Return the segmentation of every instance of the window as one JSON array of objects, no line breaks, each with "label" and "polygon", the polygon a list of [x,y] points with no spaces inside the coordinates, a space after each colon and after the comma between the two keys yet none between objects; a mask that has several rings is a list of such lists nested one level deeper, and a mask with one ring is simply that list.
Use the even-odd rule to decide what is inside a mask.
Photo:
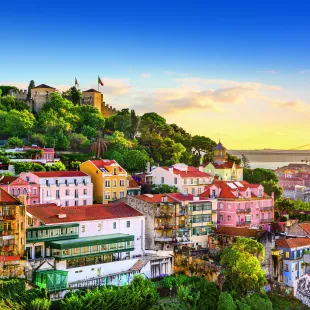
[{"label": "window", "polygon": [[201,188],[198,188],[198,195],[202,194],[201,193]]},{"label": "window", "polygon": [[74,205],[77,206],[78,206],[78,202],[79,201],[75,200]]},{"label": "window", "polygon": [[105,183],[105,187],[110,188],[111,187],[110,180],[106,180]]},{"label": "window", "polygon": [[130,221],[127,221],[126,223],[126,227],[129,228],[130,228]]},{"label": "window", "polygon": [[194,194],[195,196],[195,188],[192,188],[192,192],[191,190],[193,196]]},{"label": "window", "polygon": [[59,181],[57,180],[55,182],[57,187],[58,185],[59,187]]},{"label": "window", "polygon": [[261,219],[264,220],[264,213],[261,214]]},{"label": "window", "polygon": [[85,186],[86,185],[86,181],[87,180],[83,179],[82,182]]},{"label": "window", "polygon": [[84,189],[83,191],[83,195],[87,195],[87,189]]},{"label": "window", "polygon": [[117,198],[117,193],[115,192],[113,192],[113,200],[116,200]]},{"label": "window", "polygon": [[67,196],[69,196],[70,191],[68,190],[70,189],[66,189],[65,194]]},{"label": "window", "polygon": [[185,193],[186,191],[186,195],[188,195],[188,188],[186,188]]},{"label": "window", "polygon": [[69,206],[69,201],[65,201],[65,206]]},{"label": "window", "polygon": [[120,187],[124,187],[125,185],[125,181],[124,180],[120,180]]},{"label": "window", "polygon": [[220,221],[223,221],[223,215],[220,215]]},{"label": "window", "polygon": [[289,251],[286,251],[285,254],[285,258],[289,258],[290,256],[290,255]]},{"label": "window", "polygon": [[85,225],[82,225],[81,228],[81,232],[85,232]]},{"label": "window", "polygon": [[20,188],[18,188],[17,193],[18,197],[20,194]]},{"label": "window", "polygon": [[113,186],[114,188],[117,187],[117,180],[114,179],[113,182]]},{"label": "window", "polygon": [[289,271],[288,264],[284,264],[284,271]]},{"label": "window", "polygon": [[184,185],[187,185],[187,179],[184,179]]},{"label": "window", "polygon": [[68,186],[68,180],[65,180],[65,185]]},{"label": "window", "polygon": [[60,197],[60,191],[58,190],[56,190],[56,199],[59,199]]},{"label": "window", "polygon": [[113,170],[113,174],[116,175],[117,175],[117,168],[114,168]]},{"label": "window", "polygon": [[227,221],[230,222],[231,220],[231,216],[229,214],[227,217]]},{"label": "window", "polygon": [[83,200],[83,205],[87,205],[87,200]]},{"label": "window", "polygon": [[33,190],[33,195],[36,195],[37,193],[37,189],[35,187]]},{"label": "window", "polygon": [[268,219],[271,219],[271,214],[272,213],[268,212]]},{"label": "window", "polygon": [[199,183],[200,185],[199,178],[197,178],[196,182],[197,186]]},{"label": "window", "polygon": [[49,180],[46,180],[46,186],[49,186]]},{"label": "window", "polygon": [[120,194],[120,198],[124,198],[124,191],[121,191]]},{"label": "window", "polygon": [[74,179],[74,185],[77,186],[77,179]]},{"label": "window", "polygon": [[192,177],[190,181],[191,183],[189,184],[194,184],[194,181]]},{"label": "window", "polygon": [[34,199],[33,204],[36,204],[36,200],[35,201]]},{"label": "window", "polygon": [[175,176],[174,180],[174,184],[177,184],[177,178]]},{"label": "window", "polygon": [[229,203],[227,206],[228,211],[229,210],[231,209],[231,205]]},{"label": "window", "polygon": [[161,184],[164,184],[164,177],[161,177]]},{"label": "window", "polygon": [[100,231],[101,231],[102,226],[101,223],[98,223],[98,225],[97,230]]},{"label": "window", "polygon": [[105,198],[106,200],[110,200],[111,199],[110,194],[110,192],[106,192],[105,194]]},{"label": "window", "polygon": [[14,197],[15,194],[15,189],[12,189],[11,192]]},{"label": "window", "polygon": [[223,209],[224,205],[223,203],[220,203],[220,209]]},{"label": "window", "polygon": [[258,221],[259,217],[259,214],[256,214],[256,218]]},{"label": "window", "polygon": [[50,192],[51,191],[47,190],[46,195],[46,197],[50,197]]},{"label": "window", "polygon": [[113,229],[116,229],[116,222],[113,222]]},{"label": "window", "polygon": [[27,194],[27,189],[25,188],[24,187],[23,192],[24,195]]},{"label": "window", "polygon": [[76,190],[75,188],[75,198],[78,198],[79,197],[78,192],[77,188]]}]

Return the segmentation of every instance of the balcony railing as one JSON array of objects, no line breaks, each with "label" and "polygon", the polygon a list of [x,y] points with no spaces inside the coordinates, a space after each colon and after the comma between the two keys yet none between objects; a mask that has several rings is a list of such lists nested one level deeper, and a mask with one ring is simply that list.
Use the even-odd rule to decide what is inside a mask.
[{"label": "balcony railing", "polygon": [[155,226],[155,229],[159,230],[164,229],[162,230],[173,229],[177,229],[180,227],[177,225],[169,224],[165,224],[163,225],[159,225]]},{"label": "balcony railing", "polygon": [[237,221],[236,224],[238,226],[243,226],[251,224],[251,221]]},{"label": "balcony railing", "polygon": [[159,211],[155,213],[155,217],[160,218],[168,218],[173,216],[173,213],[167,212],[163,212]]},{"label": "balcony railing", "polygon": [[14,231],[12,230],[8,230],[4,231],[0,231],[0,236],[7,236],[15,234],[14,233]]},{"label": "balcony railing", "polygon": [[260,223],[269,223],[273,222],[273,218],[268,218],[270,219],[262,219],[261,218]]},{"label": "balcony railing", "polygon": [[273,206],[269,206],[267,207],[262,207],[261,206],[260,211],[271,211],[275,208]]},{"label": "balcony railing", "polygon": [[251,212],[251,208],[246,208],[242,209],[238,209],[236,212],[237,214],[240,213],[250,213]]},{"label": "balcony railing", "polygon": [[282,256],[282,251],[280,250],[272,249],[271,251],[271,255],[274,256]]},{"label": "balcony railing", "polygon": [[0,215],[0,220],[14,220],[15,219],[15,215],[2,215],[1,217]]}]

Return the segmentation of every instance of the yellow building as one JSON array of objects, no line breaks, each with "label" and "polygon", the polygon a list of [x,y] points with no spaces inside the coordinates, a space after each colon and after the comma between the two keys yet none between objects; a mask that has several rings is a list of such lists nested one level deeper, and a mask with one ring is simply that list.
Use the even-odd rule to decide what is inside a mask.
[{"label": "yellow building", "polygon": [[89,160],[85,162],[80,165],[80,170],[85,173],[91,176],[91,178],[93,185],[93,195],[95,203],[108,203],[115,200],[123,198],[127,196],[127,173],[116,161],[112,160],[101,159],[99,160]]},{"label": "yellow building", "polygon": [[24,255],[25,245],[25,208],[21,202],[12,196],[4,190],[0,188],[0,257],[9,257],[18,256],[18,259]]},{"label": "yellow building", "polygon": [[101,92],[97,91],[94,89],[88,89],[90,90],[83,91],[83,96],[82,103],[86,105],[91,105],[95,107],[100,111],[101,115],[105,117],[109,117],[113,115],[117,112],[116,109],[106,104],[103,100],[103,95]]}]

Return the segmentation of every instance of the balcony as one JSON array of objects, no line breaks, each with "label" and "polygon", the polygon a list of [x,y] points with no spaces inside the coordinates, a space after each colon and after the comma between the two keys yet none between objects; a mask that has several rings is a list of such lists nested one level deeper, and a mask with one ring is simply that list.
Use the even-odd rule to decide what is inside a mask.
[{"label": "balcony", "polygon": [[1,217],[0,215],[0,220],[15,220],[16,219],[15,215],[2,215]]},{"label": "balcony", "polygon": [[7,230],[5,231],[0,231],[0,236],[7,236],[14,235],[14,231],[12,230]]},{"label": "balcony", "polygon": [[79,224],[75,223],[76,224],[63,225],[45,226],[41,226],[37,227],[27,228],[26,233],[26,242],[32,242],[49,241],[56,240],[69,239],[78,238],[79,234],[78,232],[79,228]]},{"label": "balcony", "polygon": [[268,218],[270,219],[262,219],[261,218],[260,223],[270,223],[274,221],[274,219],[272,218]]},{"label": "balcony", "polygon": [[238,226],[244,226],[252,224],[251,223],[251,221],[237,221],[236,224]]},{"label": "balcony", "polygon": [[159,225],[155,226],[155,229],[158,230],[165,230],[178,229],[178,225],[170,224],[162,224],[164,225]]},{"label": "balcony", "polygon": [[270,206],[266,207],[262,207],[261,206],[260,211],[273,211],[274,209],[274,207],[273,206]]},{"label": "balcony", "polygon": [[282,256],[283,252],[282,254],[282,250],[280,250],[272,249],[271,251],[271,255],[274,256],[278,256],[278,257]]},{"label": "balcony", "polygon": [[243,209],[238,209],[236,212],[237,214],[242,213],[251,213],[251,208],[245,208]]},{"label": "balcony", "polygon": [[169,212],[165,212],[157,211],[159,212],[155,212],[155,217],[158,218],[169,218],[173,216],[173,214]]}]

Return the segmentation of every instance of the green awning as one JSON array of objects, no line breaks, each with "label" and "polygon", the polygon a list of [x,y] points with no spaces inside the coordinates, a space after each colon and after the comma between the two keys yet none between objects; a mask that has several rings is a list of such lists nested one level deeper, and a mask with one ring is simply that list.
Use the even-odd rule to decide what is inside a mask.
[{"label": "green awning", "polygon": [[51,247],[53,249],[61,249],[59,250],[67,249],[78,248],[95,245],[109,244],[128,241],[134,241],[134,235],[120,234],[107,234],[109,235],[96,236],[81,238],[70,240],[48,241],[45,243],[47,247]]},{"label": "green awning", "polygon": [[29,227],[25,230],[27,231],[29,231],[44,230],[49,229],[64,228],[79,227],[79,224],[77,223],[71,223],[73,224],[59,225],[47,225],[35,227]]}]

